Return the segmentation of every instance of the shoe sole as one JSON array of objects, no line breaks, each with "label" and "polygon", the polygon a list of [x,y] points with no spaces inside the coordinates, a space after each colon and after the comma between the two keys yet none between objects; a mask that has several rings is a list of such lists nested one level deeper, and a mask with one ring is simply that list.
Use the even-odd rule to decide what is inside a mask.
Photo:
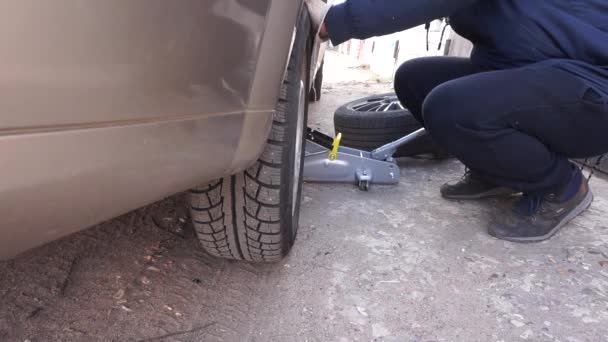
[{"label": "shoe sole", "polygon": [[489,228],[489,233],[494,236],[500,239],[512,242],[525,243],[530,243],[541,242],[549,239],[555,235],[567,224],[582,213],[589,208],[593,201],[594,196],[591,190],[589,189],[587,194],[581,203],[576,207],[558,223],[558,225],[545,235],[536,237],[512,238],[514,237],[499,237]]},{"label": "shoe sole", "polygon": [[448,195],[441,193],[442,197],[446,199],[457,200],[472,200],[488,198],[493,197],[500,197],[513,195],[518,193],[508,188],[495,188],[484,192],[473,195]]}]

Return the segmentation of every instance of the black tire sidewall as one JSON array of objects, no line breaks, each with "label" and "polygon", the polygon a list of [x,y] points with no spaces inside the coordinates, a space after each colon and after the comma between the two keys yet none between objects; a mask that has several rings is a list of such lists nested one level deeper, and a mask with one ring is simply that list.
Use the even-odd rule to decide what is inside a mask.
[{"label": "black tire sidewall", "polygon": [[362,102],[381,97],[392,96],[396,95],[393,93],[385,93],[366,97],[353,101],[347,103],[339,107],[335,112],[334,117],[335,129],[362,128],[370,129],[375,128],[381,129],[392,128],[413,128],[417,129],[422,126],[420,124],[407,109],[382,112],[370,112],[353,110],[353,106]]},{"label": "black tire sidewall", "polygon": [[[302,11],[300,17],[292,54],[289,63],[291,67],[297,68],[298,72],[290,72],[285,80],[289,85],[287,91],[287,107],[288,125],[287,132],[288,140],[285,149],[285,159],[283,165],[288,166],[281,169],[281,180],[289,180],[281,185],[281,196],[280,213],[284,221],[284,252],[288,251],[295,241],[297,234],[299,223],[305,149],[305,134],[301,134],[302,139],[296,142],[298,124],[299,101],[304,101],[304,121],[303,130],[305,130],[308,110],[308,91],[304,92],[303,98],[299,99],[301,81],[307,88],[309,84],[309,70],[311,45],[309,40],[310,20],[307,12]],[[296,179],[294,175],[296,152],[296,144],[301,144],[300,166],[298,184],[295,184]],[[293,189],[297,186],[296,196],[294,198]],[[295,212],[292,206],[295,200]]]}]

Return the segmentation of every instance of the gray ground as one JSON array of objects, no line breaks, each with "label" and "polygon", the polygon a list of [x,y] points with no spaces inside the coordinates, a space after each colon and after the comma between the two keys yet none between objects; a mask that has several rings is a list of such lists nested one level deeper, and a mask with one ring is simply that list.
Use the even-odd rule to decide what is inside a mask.
[{"label": "gray ground", "polygon": [[[608,341],[608,183],[595,177],[592,186],[597,197],[591,209],[547,243],[524,245],[501,242],[486,235],[485,224],[497,211],[502,202],[450,202],[440,199],[437,189],[442,183],[461,174],[462,166],[454,161],[402,160],[402,183],[396,187],[377,187],[365,194],[350,186],[307,184],[304,189],[300,234],[292,254],[281,264],[256,266],[213,259],[201,253],[188,225],[182,194],[30,252],[8,262],[0,262],[0,341],[408,341]],[[366,72],[345,68],[346,63],[327,64],[332,67],[322,102],[312,107],[311,125],[330,129],[331,113],[341,102],[390,89],[390,84],[362,82]],[[343,82],[353,77],[358,82]]]}]

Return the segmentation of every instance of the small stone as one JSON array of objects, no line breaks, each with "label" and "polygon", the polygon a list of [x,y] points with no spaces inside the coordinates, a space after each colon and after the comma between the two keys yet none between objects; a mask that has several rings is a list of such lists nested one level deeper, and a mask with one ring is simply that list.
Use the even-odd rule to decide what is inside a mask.
[{"label": "small stone", "polygon": [[544,323],[543,324],[548,327],[551,326],[551,322],[549,321],[544,321]]},{"label": "small stone", "polygon": [[510,321],[511,324],[519,328],[520,327],[526,326],[525,325],[525,323],[518,320],[513,319],[513,320]]},{"label": "small stone", "polygon": [[368,314],[364,308],[357,306],[356,308],[358,312],[362,315],[366,317],[368,317]]},{"label": "small stone", "polygon": [[151,283],[151,281],[146,277],[141,277],[140,280],[141,283],[145,285],[147,285]]},{"label": "small stone", "polygon": [[125,293],[125,290],[123,289],[119,289],[113,296],[114,299],[118,300],[122,299]]},{"label": "small stone", "polygon": [[173,308],[172,307],[168,305],[164,305],[164,308],[170,311],[173,311]]},{"label": "small stone", "polygon": [[520,339],[521,338],[526,340],[532,337],[534,333],[533,332],[531,329],[527,329],[525,332],[520,335]]},{"label": "small stone", "polygon": [[596,319],[592,317],[588,317],[586,316],[581,319],[583,323],[589,324],[590,323],[599,323],[599,320]]},{"label": "small stone", "polygon": [[156,267],[152,266],[150,266],[146,269],[153,272],[160,272],[160,269]]},{"label": "small stone", "polygon": [[121,309],[127,312],[132,312],[133,310],[125,305],[121,305]]},{"label": "small stone", "polygon": [[373,325],[372,323],[372,335],[374,338],[378,338],[388,336],[390,335],[390,331],[383,325],[378,323],[374,323]]}]

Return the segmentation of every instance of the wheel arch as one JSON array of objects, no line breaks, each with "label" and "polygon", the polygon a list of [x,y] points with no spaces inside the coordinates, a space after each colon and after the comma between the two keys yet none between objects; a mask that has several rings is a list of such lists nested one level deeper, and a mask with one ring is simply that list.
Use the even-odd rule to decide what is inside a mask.
[{"label": "wheel arch", "polygon": [[[309,20],[304,1],[274,1],[269,9],[266,26],[260,47],[256,69],[251,88],[248,106],[248,111],[270,113],[270,115],[245,115],[240,143],[236,152],[231,166],[227,173],[232,174],[239,172],[252,165],[262,152],[265,145],[251,144],[251,141],[262,141],[261,137],[266,138],[270,133],[272,122],[272,115],[278,99],[282,82],[286,76],[290,56],[296,43],[296,38],[300,20]],[[309,36],[310,52],[318,51],[312,46],[313,40]],[[310,66],[312,57],[309,53],[307,57]],[[308,89],[312,84],[312,80],[308,79]]]}]

